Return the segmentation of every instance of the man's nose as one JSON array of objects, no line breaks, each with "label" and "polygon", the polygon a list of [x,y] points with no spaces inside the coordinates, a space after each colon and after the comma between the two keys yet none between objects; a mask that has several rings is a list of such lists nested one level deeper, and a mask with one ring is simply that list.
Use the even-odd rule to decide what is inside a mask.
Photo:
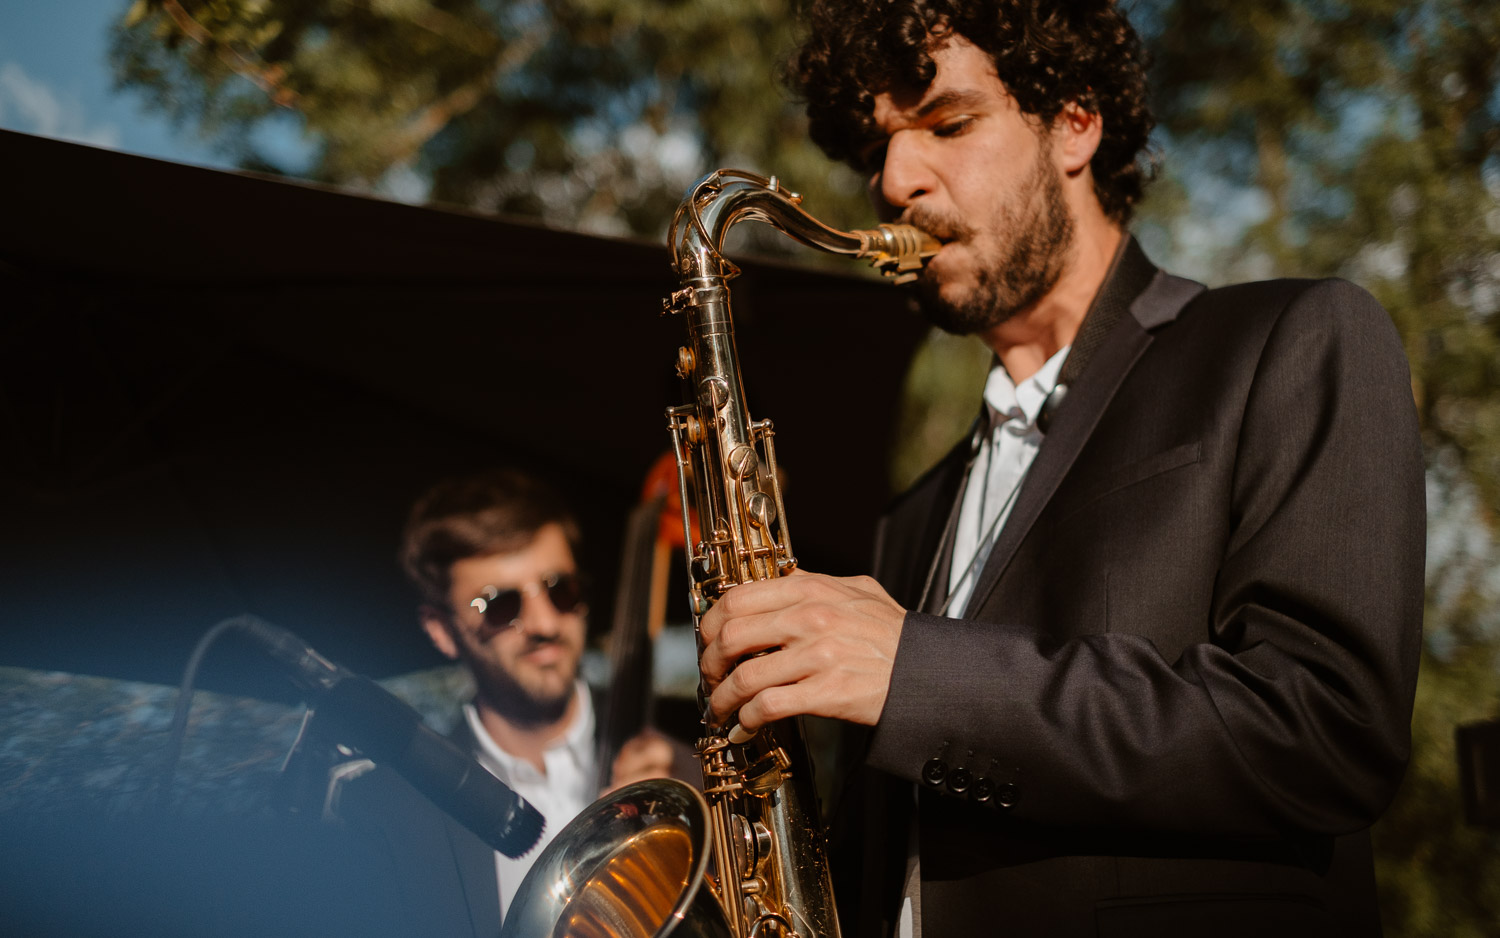
[{"label": "man's nose", "polygon": [[877,194],[880,201],[893,210],[892,214],[897,215],[936,190],[936,180],[928,161],[924,158],[916,134],[906,131],[898,131],[888,140],[878,178]]},{"label": "man's nose", "polygon": [[559,631],[562,617],[543,588],[522,590],[522,604],[518,625],[520,631],[541,636],[555,635]]}]

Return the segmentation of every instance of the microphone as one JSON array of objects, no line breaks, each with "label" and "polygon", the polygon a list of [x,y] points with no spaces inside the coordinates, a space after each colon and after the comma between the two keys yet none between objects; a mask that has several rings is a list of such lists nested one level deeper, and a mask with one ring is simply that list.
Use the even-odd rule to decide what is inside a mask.
[{"label": "microphone", "polygon": [[299,688],[317,695],[316,710],[342,729],[348,741],[377,763],[391,766],[434,803],[498,851],[512,858],[519,858],[537,845],[545,820],[533,806],[477,763],[471,756],[424,725],[418,712],[372,681],[328,661],[292,633],[255,619],[239,619],[240,628],[268,655],[282,665]]},{"label": "microphone", "polygon": [[1066,383],[1058,382],[1044,399],[1035,421],[1036,428],[1044,435],[1049,432],[1051,423],[1058,409],[1063,403],[1068,392],[1068,387]]}]

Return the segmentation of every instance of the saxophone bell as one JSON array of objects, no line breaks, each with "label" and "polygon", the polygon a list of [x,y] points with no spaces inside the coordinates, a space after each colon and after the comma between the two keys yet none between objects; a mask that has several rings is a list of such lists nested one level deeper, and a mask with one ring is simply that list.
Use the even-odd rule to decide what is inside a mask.
[{"label": "saxophone bell", "polygon": [[519,889],[504,920],[501,938],[664,938],[669,934],[699,938],[734,938],[708,883],[710,818],[704,798],[691,786],[677,780],[665,779],[634,783],[602,797],[570,822],[540,855]]}]

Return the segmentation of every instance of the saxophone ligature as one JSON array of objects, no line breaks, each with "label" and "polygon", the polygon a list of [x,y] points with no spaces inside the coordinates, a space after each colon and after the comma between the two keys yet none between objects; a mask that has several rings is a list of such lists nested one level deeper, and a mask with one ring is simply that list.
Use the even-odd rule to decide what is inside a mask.
[{"label": "saxophone ligature", "polygon": [[[675,779],[640,782],[607,794],[566,826],[538,858],[506,916],[502,937],[654,938],[839,938],[839,929],[811,768],[799,719],[777,721],[752,734],[738,728],[710,726],[705,717],[705,734],[696,747],[704,775],[703,794]],[[690,608],[695,624],[727,590],[746,582],[784,576],[796,568],[776,466],[772,421],[750,419],[742,387],[727,284],[740,270],[721,253],[726,232],[742,219],[762,222],[813,248],[867,260],[898,283],[914,279],[940,244],[910,225],[884,224],[869,230],[838,231],[814,219],[776,178],[726,168],[705,176],[692,187],[676,212],[668,241],[679,286],[664,302],[664,312],[683,316],[688,340],[677,352],[677,368],[690,400],[666,411],[682,500]]]}]

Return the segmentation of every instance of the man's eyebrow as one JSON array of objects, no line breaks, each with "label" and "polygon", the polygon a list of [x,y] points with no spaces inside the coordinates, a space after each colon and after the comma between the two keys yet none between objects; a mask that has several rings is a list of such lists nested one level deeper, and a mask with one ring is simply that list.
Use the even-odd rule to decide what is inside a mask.
[{"label": "man's eyebrow", "polygon": [[[987,97],[983,91],[968,89],[951,89],[940,92],[919,105],[912,114],[911,120],[920,120],[941,109],[954,108],[976,107],[984,103]],[[865,160],[876,150],[888,143],[889,137],[882,133],[877,133],[856,146],[855,153],[858,159]]]},{"label": "man's eyebrow", "polygon": [[986,97],[983,92],[976,90],[967,90],[957,89],[940,92],[918,106],[913,116],[917,118],[923,118],[938,110],[947,108],[976,106],[984,101]]}]

